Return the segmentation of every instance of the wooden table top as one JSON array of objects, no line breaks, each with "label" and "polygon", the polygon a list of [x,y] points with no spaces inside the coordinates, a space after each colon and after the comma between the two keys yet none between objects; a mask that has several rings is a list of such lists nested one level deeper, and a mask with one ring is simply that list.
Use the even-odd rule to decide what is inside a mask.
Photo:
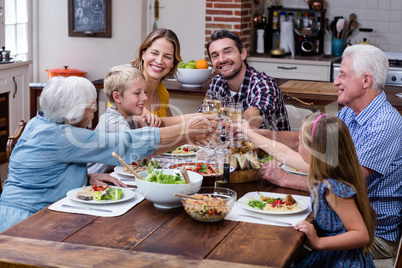
[{"label": "wooden table top", "polygon": [[[263,265],[273,267],[289,267],[305,241],[305,235],[293,228],[224,220],[216,223],[202,223],[194,220],[181,208],[169,210],[157,210],[150,201],[144,200],[120,217],[102,217],[53,211],[46,208],[19,223],[0,234],[0,263],[18,263],[22,265],[56,266],[60,265],[85,266],[79,265],[80,259],[84,257],[83,263],[102,264],[99,260],[122,267],[134,260],[141,267],[148,265],[178,266],[197,264],[197,266],[226,265],[230,262],[231,267],[242,267]],[[238,198],[251,191],[258,191],[286,193],[308,195],[308,193],[271,185],[267,181],[260,179],[254,182],[239,184],[231,184],[230,187],[238,193]],[[43,257],[46,253],[55,251],[61,253],[56,257]],[[115,263],[111,262],[109,258],[114,259]],[[309,220],[313,219],[311,214]]]}]

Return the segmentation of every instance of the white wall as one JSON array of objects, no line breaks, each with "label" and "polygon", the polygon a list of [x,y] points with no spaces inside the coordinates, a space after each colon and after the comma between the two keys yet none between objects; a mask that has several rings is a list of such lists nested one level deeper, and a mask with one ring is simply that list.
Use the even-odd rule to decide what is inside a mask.
[{"label": "white wall", "polygon": [[[91,80],[102,78],[112,66],[127,63],[135,57],[139,46],[148,33],[146,32],[147,18],[147,0],[112,0],[112,38],[68,37],[68,0],[39,0],[38,5],[38,49],[39,53],[38,62],[34,62],[39,68],[39,77],[34,77],[34,82],[47,82],[47,69],[63,68],[64,64],[71,68],[87,72],[86,77]],[[204,55],[205,45],[205,0],[192,0],[191,4],[193,8],[181,11],[193,14],[193,19],[182,21],[181,17],[177,18],[178,26],[187,26],[188,34],[177,33],[182,47],[182,56],[185,60],[192,55]],[[174,31],[176,27],[170,27]]]}]

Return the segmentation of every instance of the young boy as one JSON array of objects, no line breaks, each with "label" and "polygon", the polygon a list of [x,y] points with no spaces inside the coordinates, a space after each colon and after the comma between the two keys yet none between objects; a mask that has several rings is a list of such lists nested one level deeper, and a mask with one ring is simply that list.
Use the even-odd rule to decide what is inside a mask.
[{"label": "young boy", "polygon": [[[115,133],[118,132],[123,132],[127,130],[138,128],[137,122],[139,126],[143,123],[147,122],[149,126],[159,127],[161,121],[158,117],[150,113],[143,117],[141,117],[144,109],[144,105],[147,100],[145,78],[141,71],[130,66],[120,65],[111,68],[104,80],[104,91],[110,103],[110,107],[106,111],[100,118],[96,130]],[[113,171],[114,166],[110,166],[99,163],[88,164],[88,173],[104,173]]]}]

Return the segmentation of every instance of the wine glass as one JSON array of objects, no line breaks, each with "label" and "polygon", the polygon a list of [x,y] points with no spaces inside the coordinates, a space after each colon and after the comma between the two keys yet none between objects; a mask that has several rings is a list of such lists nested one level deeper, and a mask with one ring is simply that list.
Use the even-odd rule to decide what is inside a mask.
[{"label": "wine glass", "polygon": [[[230,113],[229,117],[231,121],[232,124],[241,124],[241,122],[243,118],[243,109],[241,104],[239,103],[234,103],[230,105]],[[232,132],[231,137],[234,147],[241,147],[241,141],[244,141],[244,137],[241,133],[237,133],[236,137],[235,138]]]},{"label": "wine glass", "polygon": [[231,123],[230,116],[231,113],[233,109],[234,100],[233,99],[231,96],[225,96],[221,101],[220,118],[224,120],[229,124]]},{"label": "wine glass", "polygon": [[221,110],[221,100],[220,100],[218,92],[213,92],[215,91],[208,90],[205,96],[204,103],[202,107],[202,113],[206,115],[215,115],[219,116],[220,108]]}]

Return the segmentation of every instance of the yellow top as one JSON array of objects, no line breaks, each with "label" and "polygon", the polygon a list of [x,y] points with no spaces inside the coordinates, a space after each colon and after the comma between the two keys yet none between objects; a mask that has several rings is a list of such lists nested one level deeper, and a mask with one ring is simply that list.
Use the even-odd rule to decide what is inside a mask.
[{"label": "yellow top", "polygon": [[152,110],[152,113],[160,117],[167,117],[167,113],[166,111],[168,107],[169,109],[169,93],[165,87],[162,82],[160,82],[157,87],[157,91],[159,95],[160,101],[160,106],[158,111],[154,112]]},{"label": "yellow top", "polygon": [[[159,117],[167,117],[167,113],[166,111],[169,106],[169,93],[165,87],[162,82],[159,82],[158,86],[157,84],[157,91],[159,95],[160,101],[160,105],[159,110],[155,112],[151,111],[151,112]],[[107,105],[108,109],[111,106],[109,101]]]}]

